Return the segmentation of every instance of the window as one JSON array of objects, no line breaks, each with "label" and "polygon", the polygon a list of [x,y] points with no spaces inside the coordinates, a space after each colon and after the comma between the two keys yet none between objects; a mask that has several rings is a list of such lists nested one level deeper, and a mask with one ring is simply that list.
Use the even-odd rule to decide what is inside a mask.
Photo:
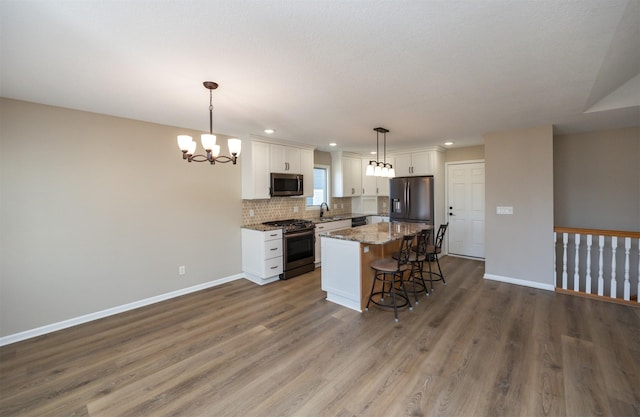
[{"label": "window", "polygon": [[314,207],[318,208],[323,202],[329,203],[329,166],[314,166],[313,187],[313,197],[307,197],[306,206],[310,208]]}]

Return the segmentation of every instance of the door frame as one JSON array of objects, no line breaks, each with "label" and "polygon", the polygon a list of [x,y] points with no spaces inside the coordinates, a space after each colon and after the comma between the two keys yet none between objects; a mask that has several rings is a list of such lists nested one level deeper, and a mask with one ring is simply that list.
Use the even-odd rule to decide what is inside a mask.
[{"label": "door frame", "polygon": [[[444,200],[445,216],[446,222],[449,223],[449,211],[448,206],[449,184],[448,171],[450,165],[457,165],[477,163],[485,163],[485,167],[486,165],[485,159],[474,159],[470,160],[464,160],[445,162],[444,172],[445,174],[445,202]],[[480,260],[484,261],[486,259],[484,258],[469,257],[455,254],[449,254],[449,239],[450,233],[447,233],[444,246],[447,248],[442,250],[449,256],[458,257],[467,259]],[[485,223],[486,221],[486,207],[485,209]]]}]

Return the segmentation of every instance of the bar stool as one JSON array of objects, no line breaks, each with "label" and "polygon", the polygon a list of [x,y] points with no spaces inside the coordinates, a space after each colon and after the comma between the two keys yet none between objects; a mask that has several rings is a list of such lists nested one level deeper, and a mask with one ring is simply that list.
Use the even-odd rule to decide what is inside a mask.
[{"label": "bar stool", "polygon": [[420,303],[417,296],[418,292],[424,292],[427,297],[429,294],[426,283],[424,279],[424,263],[427,258],[427,248],[431,232],[431,230],[423,229],[418,232],[416,240],[416,245],[412,249],[408,261],[411,265],[410,273],[407,282],[411,282],[416,304]]},{"label": "bar stool", "polygon": [[[440,225],[433,245],[427,245],[427,256],[429,264],[430,284],[432,291],[433,289],[433,281],[442,281],[444,286],[446,283],[440,265],[439,266],[438,254],[440,254],[442,250],[442,246],[443,240],[449,223]],[[433,272],[432,269],[431,264],[434,260],[437,264],[439,273]],[[439,276],[439,278],[433,280],[433,275]]]},{"label": "bar stool", "polygon": [[[371,303],[383,308],[392,308],[394,311],[395,321],[398,321],[397,309],[407,306],[412,310],[412,306],[407,292],[404,286],[404,281],[403,277],[404,273],[408,268],[408,262],[411,251],[412,241],[416,235],[404,235],[402,239],[398,259],[388,258],[378,259],[369,264],[374,271],[374,277],[370,294],[365,310],[368,311],[369,307]],[[392,303],[385,303],[385,294],[392,296]],[[376,282],[381,282],[382,286],[381,291],[375,291]],[[397,298],[400,298],[402,303],[398,304]],[[379,297],[378,299],[373,299]]]}]

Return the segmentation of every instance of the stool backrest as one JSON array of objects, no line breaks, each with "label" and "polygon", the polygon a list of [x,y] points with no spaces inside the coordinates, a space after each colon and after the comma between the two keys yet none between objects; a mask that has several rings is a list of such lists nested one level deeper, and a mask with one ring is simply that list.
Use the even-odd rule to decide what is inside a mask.
[{"label": "stool backrest", "polygon": [[427,253],[427,247],[429,240],[430,235],[432,231],[427,229],[423,229],[418,232],[416,249],[415,251],[418,259],[426,257]]},{"label": "stool backrest", "polygon": [[401,266],[408,264],[409,257],[411,252],[412,245],[415,235],[412,234],[408,235],[404,235],[401,243],[397,266],[400,271]]},{"label": "stool backrest", "polygon": [[435,242],[434,243],[436,248],[440,248],[441,250],[443,241],[448,225],[448,223],[446,224],[440,225],[440,226],[437,233]]}]

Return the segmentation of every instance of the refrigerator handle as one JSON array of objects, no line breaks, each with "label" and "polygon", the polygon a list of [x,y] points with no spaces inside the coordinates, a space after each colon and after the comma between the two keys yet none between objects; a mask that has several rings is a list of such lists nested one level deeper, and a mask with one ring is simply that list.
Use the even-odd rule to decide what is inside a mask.
[{"label": "refrigerator handle", "polygon": [[407,181],[405,184],[405,194],[404,198],[405,212],[405,217],[409,216],[410,214],[410,183]]}]

